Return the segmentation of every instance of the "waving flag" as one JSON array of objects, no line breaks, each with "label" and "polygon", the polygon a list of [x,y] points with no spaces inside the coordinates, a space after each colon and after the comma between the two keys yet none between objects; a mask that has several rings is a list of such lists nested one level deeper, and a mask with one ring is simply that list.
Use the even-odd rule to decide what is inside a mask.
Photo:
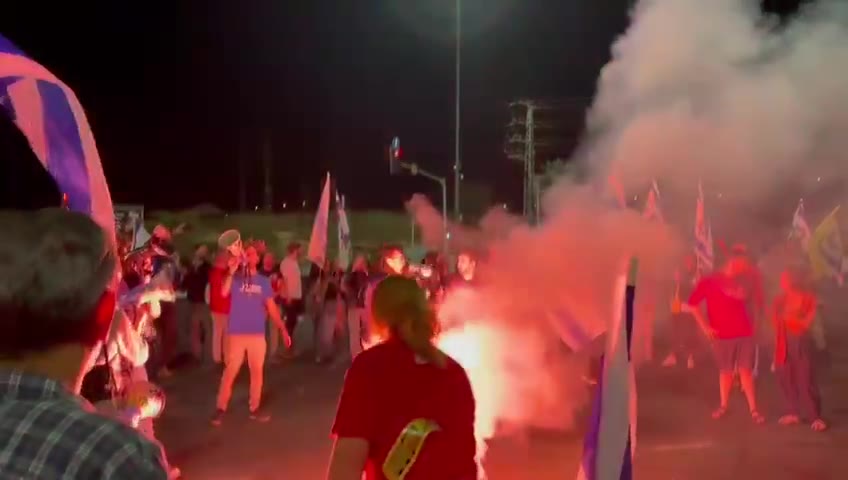
[{"label": "waving flag", "polygon": [[42,164],[55,180],[61,191],[66,194],[68,208],[88,214],[106,230],[108,237],[114,239],[115,229],[111,198],[91,130],[82,107],[71,89],[45,68],[30,58],[4,37],[0,35],[0,111],[10,116],[27,138],[34,152]]},{"label": "waving flag", "polygon": [[835,208],[819,225],[812,234],[809,245],[809,255],[814,274],[818,278],[833,277],[841,285],[843,280],[842,276],[844,252],[839,228],[836,217],[839,207]]},{"label": "waving flag", "polygon": [[704,275],[713,269],[714,261],[713,242],[710,225],[705,218],[705,214],[704,197],[702,187],[699,181],[698,188],[698,197],[696,206],[695,237],[695,252],[697,263],[698,276]]},{"label": "waving flag", "polygon": [[329,217],[330,195],[330,186],[331,178],[328,172],[325,182],[314,221],[307,254],[308,259],[323,269],[326,258],[327,240]]},{"label": "waving flag", "polygon": [[602,369],[592,409],[591,424],[584,441],[583,458],[577,476],[577,480],[633,480],[633,456],[636,445],[636,394],[635,377],[630,352],[634,317],[635,281],[638,265],[636,259],[630,259],[627,272],[622,274],[617,281],[615,308],[607,339],[606,350],[602,360]]},{"label": "waving flag", "polygon": [[351,241],[350,230],[345,209],[344,197],[339,195],[336,191],[336,202],[338,221],[338,259],[339,267],[346,270],[350,264],[351,260]]},{"label": "waving flag", "polygon": [[804,249],[808,249],[811,236],[811,232],[805,218],[805,213],[803,199],[801,199],[795,212],[792,221],[792,228],[790,232],[789,238],[798,240]]},{"label": "waving flag", "polygon": [[659,204],[660,196],[658,186],[655,180],[654,180],[648,195],[643,213],[643,217],[649,220],[655,221],[664,222],[664,218]]}]

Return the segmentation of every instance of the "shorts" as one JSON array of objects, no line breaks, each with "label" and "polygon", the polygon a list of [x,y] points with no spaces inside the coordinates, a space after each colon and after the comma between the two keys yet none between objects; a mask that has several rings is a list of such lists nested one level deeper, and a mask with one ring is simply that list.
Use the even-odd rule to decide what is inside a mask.
[{"label": "shorts", "polygon": [[752,336],[727,339],[716,339],[713,343],[713,347],[717,363],[720,371],[725,372],[732,372],[737,368],[745,370],[753,370],[756,353],[756,342]]}]

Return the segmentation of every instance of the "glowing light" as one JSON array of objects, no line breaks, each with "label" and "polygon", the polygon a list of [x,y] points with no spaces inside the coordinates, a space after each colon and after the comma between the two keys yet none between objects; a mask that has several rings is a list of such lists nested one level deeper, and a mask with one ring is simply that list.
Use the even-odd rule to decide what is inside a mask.
[{"label": "glowing light", "polygon": [[476,459],[481,478],[486,478],[483,463],[487,450],[486,441],[494,437],[500,412],[506,407],[504,403],[508,397],[505,383],[499,378],[498,369],[494,368],[498,352],[507,347],[504,343],[507,339],[494,329],[481,324],[468,324],[444,332],[437,340],[438,347],[462,365],[469,377],[476,403],[474,432],[477,446]]},{"label": "glowing light", "polygon": [[282,205],[282,208],[285,209],[287,208],[287,204],[285,201]]}]

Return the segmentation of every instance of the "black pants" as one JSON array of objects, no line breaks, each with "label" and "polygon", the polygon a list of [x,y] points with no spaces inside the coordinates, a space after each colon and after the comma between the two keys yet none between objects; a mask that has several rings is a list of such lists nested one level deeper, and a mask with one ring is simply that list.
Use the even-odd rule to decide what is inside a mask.
[{"label": "black pants", "polygon": [[298,317],[304,313],[304,304],[302,299],[295,299],[287,303],[283,302],[283,313],[285,316],[285,325],[288,332],[291,337],[294,338],[294,333],[297,323]]},{"label": "black pants", "polygon": [[786,404],[787,414],[802,416],[806,419],[812,421],[820,418],[821,403],[819,390],[815,376],[815,369],[813,355],[814,350],[812,340],[808,334],[799,336],[788,334],[787,339],[787,352],[785,364],[776,366],[776,372]]}]

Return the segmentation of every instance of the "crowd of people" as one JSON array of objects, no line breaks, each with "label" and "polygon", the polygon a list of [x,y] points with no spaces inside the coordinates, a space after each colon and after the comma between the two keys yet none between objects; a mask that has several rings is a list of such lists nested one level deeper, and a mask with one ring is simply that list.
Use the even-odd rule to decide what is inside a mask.
[{"label": "crowd of people", "polygon": [[[197,246],[188,262],[181,263],[174,252],[172,232],[160,225],[144,248],[120,256],[103,229],[83,214],[56,209],[0,212],[0,220],[9,229],[0,241],[0,309],[4,331],[0,335],[0,453],[2,478],[101,478],[172,479],[180,476],[155,436],[153,421],[164,408],[165,394],[156,382],[169,375],[176,348],[176,291],[184,291],[190,309],[191,353],[220,366],[221,376],[212,424],[219,425],[226,419],[235,378],[246,359],[250,373],[248,416],[259,423],[271,419],[261,402],[266,361],[278,363],[300,356],[322,365],[349,365],[332,432],[336,440],[327,478],[438,478],[469,480],[476,478],[474,423],[475,401],[469,379],[460,365],[434,345],[440,328],[436,307],[458,282],[472,286],[487,279],[475,276],[477,254],[459,253],[451,274],[440,254],[428,254],[421,265],[410,263],[399,246],[385,246],[373,267],[360,255],[346,272],[328,261],[302,272],[302,246],[292,242],[281,262],[260,242],[223,242],[213,255],[206,246]],[[807,268],[799,261],[786,261],[775,279],[765,278],[745,247],[737,246],[715,271],[699,271],[690,257],[678,273],[670,307],[672,350],[664,365],[685,359],[689,367],[701,346],[710,345],[718,365],[719,406],[711,415],[718,420],[727,415],[734,379],[738,378],[754,423],[766,421],[757,402],[757,355],[770,359],[785,399],[785,412],[777,422],[786,426],[807,422],[814,431],[826,430],[816,378],[813,335],[817,324],[818,294]],[[312,345],[297,345],[295,331],[306,326],[314,332]],[[773,292],[764,286],[766,279],[777,285]],[[768,344],[773,355],[758,354]],[[766,331],[772,342],[760,341]]]},{"label": "crowd of people", "polygon": [[782,425],[794,425],[806,420],[814,431],[824,431],[828,426],[822,417],[820,396],[815,373],[816,368],[814,330],[822,328],[818,307],[818,296],[812,274],[799,250],[788,247],[789,253],[779,270],[776,288],[765,289],[763,274],[745,246],[740,244],[732,248],[720,269],[699,275],[695,255],[689,256],[675,277],[675,285],[670,304],[671,351],[661,364],[665,367],[673,367],[685,359],[687,369],[694,368],[696,355],[708,341],[718,367],[719,407],[711,414],[715,420],[727,415],[730,395],[736,378],[747,401],[752,420],[759,424],[766,421],[757,404],[756,379],[760,363],[771,360],[771,371],[776,374],[784,399],[785,411],[778,421]]}]

